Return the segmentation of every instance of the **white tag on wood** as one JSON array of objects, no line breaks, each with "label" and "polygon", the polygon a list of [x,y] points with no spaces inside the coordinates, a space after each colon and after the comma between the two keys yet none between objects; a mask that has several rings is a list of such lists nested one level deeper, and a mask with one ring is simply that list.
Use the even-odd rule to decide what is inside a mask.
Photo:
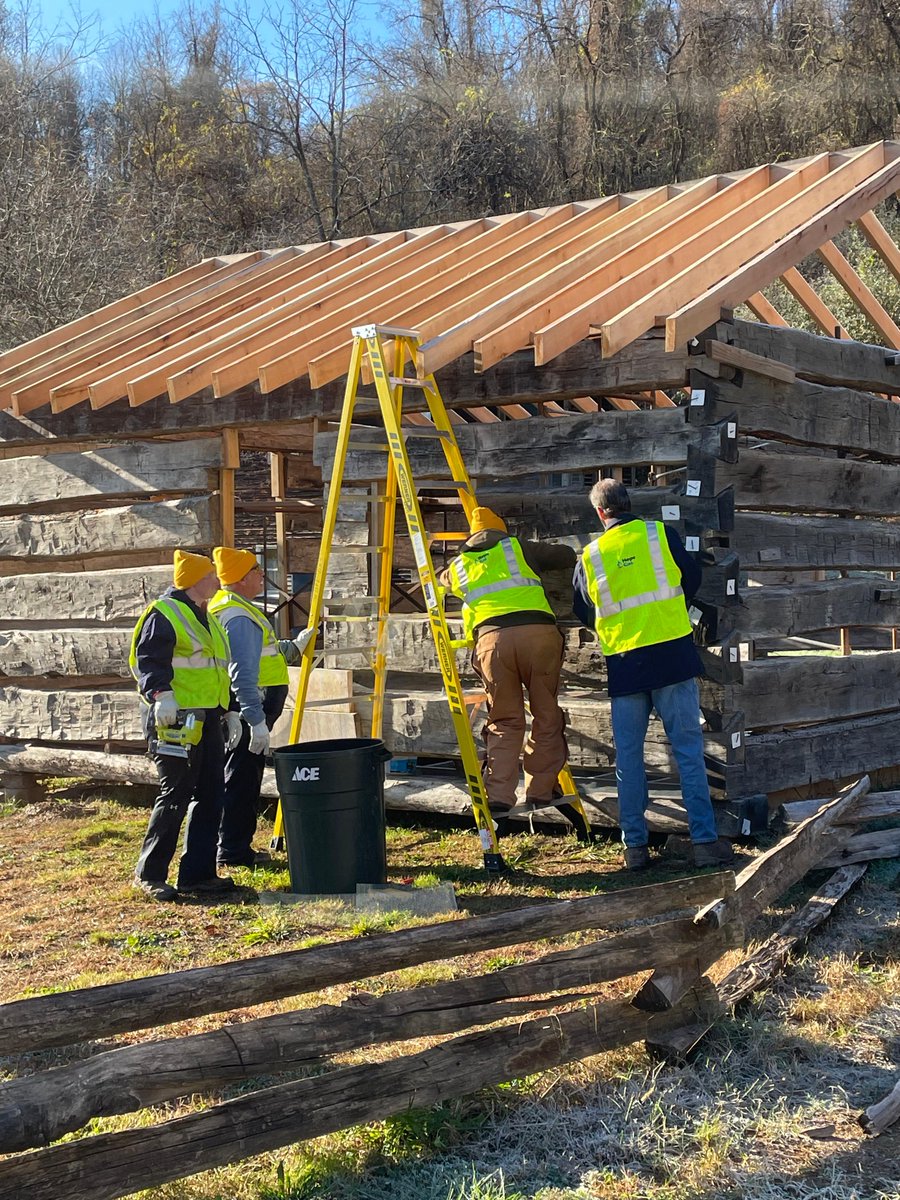
[{"label": "white tag on wood", "polygon": [[729,647],[729,661],[734,662],[739,661],[739,651],[738,647]]},{"label": "white tag on wood", "polygon": [[751,832],[751,824],[750,819],[744,818],[742,822],[742,836],[750,836]]},{"label": "white tag on wood", "polygon": [[735,732],[731,734],[731,745],[733,749],[740,747],[741,743],[742,737],[740,732]]},{"label": "white tag on wood", "polygon": [[661,507],[662,521],[678,521],[680,518],[680,505],[664,505]]},{"label": "white tag on wood", "polygon": [[690,406],[701,406],[705,405],[706,395],[705,389],[697,389],[692,392],[690,403]]},{"label": "white tag on wood", "polygon": [[700,548],[700,540],[699,536],[687,536],[685,543],[687,551],[692,552],[699,552]]},{"label": "white tag on wood", "polygon": [[736,595],[736,582],[733,578],[726,581],[726,595]]},{"label": "white tag on wood", "polygon": [[688,611],[689,618],[692,624],[699,622],[702,617],[702,610],[695,606],[691,606]]},{"label": "white tag on wood", "polygon": [[686,495],[696,497],[700,495],[701,489],[701,480],[688,480],[686,484]]},{"label": "white tag on wood", "polygon": [[728,422],[726,428],[726,433],[728,438],[735,438],[737,435],[737,424],[734,422]]}]

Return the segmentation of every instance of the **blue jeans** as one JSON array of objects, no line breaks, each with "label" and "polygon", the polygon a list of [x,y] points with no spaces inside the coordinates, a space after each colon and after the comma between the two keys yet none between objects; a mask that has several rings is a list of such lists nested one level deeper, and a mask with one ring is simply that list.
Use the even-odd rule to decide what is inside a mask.
[{"label": "blue jeans", "polygon": [[611,701],[613,735],[615,744],[620,826],[625,847],[645,846],[649,838],[644,813],[650,801],[644,761],[644,743],[651,713],[654,708],[662,721],[678,766],[684,806],[687,812],[692,844],[716,842],[717,834],[704,761],[698,686],[694,678],[662,688],[615,697]]}]

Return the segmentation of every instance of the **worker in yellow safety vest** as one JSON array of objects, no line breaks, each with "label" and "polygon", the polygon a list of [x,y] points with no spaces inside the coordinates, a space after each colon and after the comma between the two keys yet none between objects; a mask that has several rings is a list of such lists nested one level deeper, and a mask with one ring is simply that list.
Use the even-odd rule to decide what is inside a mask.
[{"label": "worker in yellow safety vest", "polygon": [[[156,901],[175,901],[180,891],[219,898],[234,889],[233,881],[216,875],[216,851],[224,788],[224,742],[223,717],[229,705],[228,649],[224,630],[206,609],[218,586],[212,562],[207,556],[175,550],[173,586],[144,610],[133,632],[129,664],[144,704],[143,723],[150,755],[156,766],[161,784],[136,867],[135,886]],[[175,888],[166,881],[184,818],[188,816]]]},{"label": "worker in yellow safety vest", "polygon": [[270,731],[282,713],[288,694],[288,665],[298,662],[314,631],[305,628],[295,640],[279,639],[264,612],[251,601],[263,591],[265,575],[252,551],[219,546],[212,552],[220,586],[208,609],[223,626],[227,636],[231,694],[228,737],[226,742],[224,803],[217,857],[218,865],[252,867],[268,860],[267,852],[253,849],[265,759],[270,746]]},{"label": "worker in yellow safety vest", "polygon": [[556,568],[571,568],[576,555],[569,546],[522,541],[509,535],[504,520],[487,507],[475,507],[470,519],[470,534],[459,554],[439,576],[440,585],[462,600],[462,615],[467,639],[473,644],[472,664],[484,685],[489,716],[482,732],[486,754],[483,770],[490,808],[501,834],[508,831],[507,813],[516,802],[520,757],[526,732],[524,688],[527,692],[532,722],[523,757],[526,803],[536,806],[551,805],[558,797],[557,778],[567,759],[564,716],[558,701],[564,642],[538,572]]},{"label": "worker in yellow safety vest", "polygon": [[644,759],[644,743],[653,709],[662,721],[678,767],[696,866],[719,866],[734,861],[730,843],[718,838],[704,761],[697,677],[703,674],[687,609],[700,584],[701,570],[675,530],[657,521],[646,522],[633,515],[627,488],[617,480],[602,479],[591,489],[590,498],[605,531],[585,548],[574,575],[574,612],[584,625],[595,631],[605,655],[615,748],[620,822],[627,868],[638,871],[650,865],[645,809],[650,801]]}]

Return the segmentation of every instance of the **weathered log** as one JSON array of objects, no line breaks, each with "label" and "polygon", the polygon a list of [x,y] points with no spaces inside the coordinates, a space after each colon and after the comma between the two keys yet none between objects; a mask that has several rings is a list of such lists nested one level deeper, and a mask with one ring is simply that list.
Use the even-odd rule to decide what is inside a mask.
[{"label": "weathered log", "polygon": [[[770,449],[742,449],[736,464],[716,464],[715,488],[734,487],[736,507],[743,510],[766,510],[778,512],[831,512],[865,516],[893,516],[896,512],[897,465],[815,455],[775,453]],[[739,524],[745,519],[742,512]]]},{"label": "weathered log", "polygon": [[733,631],[749,637],[790,636],[814,631],[851,627],[888,627],[900,625],[900,586],[880,576],[785,585],[768,585],[744,588],[740,594],[740,602],[719,613],[719,634],[724,635]]},{"label": "weathered log", "polygon": [[824,868],[834,868],[849,864],[864,863],[881,859],[891,859],[900,857],[900,829],[895,828],[886,830],[856,833],[847,840],[842,847],[831,854],[820,864]]},{"label": "weathered log", "polygon": [[[846,866],[839,870],[753,954],[746,957],[721,980],[716,989],[717,995],[724,1009],[733,1008],[750,994],[766,986],[785,966],[792,953],[811,933],[828,919],[838,903],[866,872],[866,866]],[[647,1040],[648,1048],[658,1056],[681,1061],[695,1048],[712,1026],[708,1023],[698,1023]]]},{"label": "weathered log", "polygon": [[[745,867],[735,876],[735,893],[730,905],[740,916],[746,928],[762,913],[765,908],[797,882],[832,850],[849,837],[850,830],[837,824],[839,819],[869,792],[869,776],[865,776],[846,789],[834,800],[825,805],[774,846]],[[685,967],[671,971],[654,972],[638,992],[633,1001],[636,1005],[649,1011],[655,1011],[675,1003],[696,978],[707,970],[712,962],[700,950]]]},{"label": "weathered log", "polygon": [[[584,341],[561,354],[548,365],[536,368],[532,350],[518,351],[480,375],[473,372],[474,356],[468,353],[436,373],[443,397],[448,406],[461,408],[503,404],[538,404],[548,400],[682,386],[686,378],[688,357],[685,349],[667,354],[659,338],[642,338],[609,359],[601,359],[597,341]],[[45,428],[51,437],[136,437],[144,439],[154,432],[219,430],[223,426],[253,426],[318,417],[331,418],[340,416],[344,392],[343,381],[312,390],[306,380],[297,380],[271,393],[262,395],[257,387],[244,388],[210,404],[211,393],[201,393],[174,406],[164,396],[132,409],[123,399],[96,412],[83,404],[56,415],[43,408],[21,419],[8,412],[0,413],[0,440],[33,444],[37,428]],[[424,408],[425,401],[412,398],[408,403],[409,412]],[[359,402],[359,416],[378,408]]]},{"label": "weathered log", "polygon": [[208,492],[217,484],[210,471],[222,465],[222,439],[197,437],[173,442],[131,442],[104,449],[8,459],[0,463],[0,512],[13,512],[60,502],[69,502],[68,507],[85,508],[85,498],[167,493]]},{"label": "weathered log", "polygon": [[137,504],[126,507],[49,515],[23,513],[13,517],[0,517],[0,559],[9,574],[20,558],[28,558],[30,566],[46,571],[51,562],[58,567],[68,558],[86,559],[118,552],[126,566],[128,556],[139,551],[169,551],[179,547],[208,547],[218,540],[217,509],[209,497],[191,497],[178,500]]},{"label": "weathered log", "polygon": [[834,387],[797,380],[791,385],[744,371],[740,382],[714,378],[691,371],[692,396],[688,419],[704,424],[735,417],[742,433],[777,438],[796,443],[869,454],[889,460],[900,460],[900,412],[893,402],[871,394],[845,387]]},{"label": "weathered log", "polygon": [[137,744],[144,740],[140,719],[141,702],[134,687],[108,688],[101,690],[67,690],[49,691],[11,686],[0,688],[0,727],[8,738],[56,742],[129,742]]},{"label": "weathered log", "polygon": [[[124,1047],[49,1071],[0,1084],[0,1153],[46,1144],[78,1128],[93,1117],[127,1112],[196,1092],[208,1093],[235,1081],[280,1073],[361,1047],[447,1033],[514,1017],[554,1004],[550,1000],[529,998],[587,987],[674,962],[699,946],[718,955],[741,943],[743,929],[736,925],[717,927],[682,918],[644,926],[499,971],[378,996],[357,993],[339,1007],[325,1005],[229,1025],[224,1030]],[[564,996],[555,1003],[568,1003],[578,997]]]},{"label": "weathered log", "polygon": [[754,572],[767,570],[840,568],[855,569],[893,570],[900,567],[900,523],[830,517],[783,516],[741,512],[736,520],[735,531],[729,535],[729,545],[739,556],[743,569]]},{"label": "weathered log", "polygon": [[722,767],[721,784],[730,796],[763,792],[770,793],[793,787],[854,778],[866,769],[876,770],[897,765],[900,742],[900,714],[890,712],[869,717],[859,717],[777,732],[746,734],[743,762]]},{"label": "weathered log", "polygon": [[[570,415],[545,421],[525,421],[459,426],[455,432],[470,476],[501,480],[520,475],[534,475],[536,460],[544,471],[580,471],[607,465],[684,464],[690,444],[718,457],[736,455],[736,436],[727,438],[724,426],[689,426],[681,409]],[[432,440],[412,439],[408,447],[415,479],[448,478],[448,471],[442,448]],[[355,449],[352,439],[343,477],[347,480],[372,480],[385,476],[386,451]],[[325,480],[331,477],[337,433],[323,433],[316,436],[314,461],[321,466]],[[356,433],[357,446],[384,445],[384,433],[374,429]]]},{"label": "weathered log", "polygon": [[900,1119],[900,1080],[888,1095],[877,1103],[869,1106],[859,1118],[859,1123],[866,1132],[872,1134],[882,1133]]},{"label": "weathered log", "polygon": [[722,714],[741,710],[747,730],[796,725],[807,725],[840,717],[896,710],[900,701],[900,652],[885,651],[872,654],[841,657],[813,655],[794,657],[777,656],[743,664],[743,682],[730,684],[716,684],[701,680],[701,704],[704,711]]},{"label": "weathered log", "polygon": [[[114,682],[130,678],[128,660],[132,635],[129,629],[76,629],[0,630],[0,678],[3,682],[67,678],[69,686],[85,687],[84,677],[92,678],[95,687],[99,681]],[[33,681],[26,686],[36,686]]]},{"label": "weathered log", "polygon": [[63,1193],[72,1200],[107,1200],[301,1140],[471,1092],[485,1086],[587,1057],[685,1023],[690,1012],[711,1021],[717,1013],[711,986],[696,989],[681,1008],[649,1016],[617,1001],[457,1037],[416,1055],[334,1071],[326,1075],[269,1088],[154,1127],[101,1135],[66,1143],[8,1160],[0,1175],[0,1200],[56,1200]]},{"label": "weathered log", "polygon": [[792,328],[772,326],[754,322],[719,322],[708,335],[791,367],[801,376],[824,383],[865,389],[875,392],[900,394],[900,368],[893,362],[893,355],[882,347],[844,339],[828,338]]},{"label": "weathered log", "polygon": [[0,629],[20,629],[25,625],[32,627],[58,628],[63,621],[77,625],[118,625],[130,629],[147,604],[160,595],[172,582],[172,566],[161,566],[78,573],[36,573],[23,577],[0,578]]},{"label": "weathered log", "polygon": [[[900,818],[900,791],[873,792],[861,799],[848,811],[843,815],[838,823],[854,826],[865,824],[871,821]],[[828,801],[823,799],[803,800],[783,804],[777,812],[789,827],[798,824],[821,809]]]},{"label": "weathered log", "polygon": [[579,929],[602,929],[703,904],[730,893],[734,881],[728,872],[521,909],[209,967],[197,968],[136,980],[15,1001],[0,1006],[0,1055],[82,1041],[284,998],[438,959],[569,933]]}]

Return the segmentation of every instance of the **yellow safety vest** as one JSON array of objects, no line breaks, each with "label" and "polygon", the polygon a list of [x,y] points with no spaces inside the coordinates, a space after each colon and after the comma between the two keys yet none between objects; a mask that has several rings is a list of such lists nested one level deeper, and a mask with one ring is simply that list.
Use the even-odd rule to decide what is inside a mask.
[{"label": "yellow safety vest", "polygon": [[258,686],[263,687],[286,685],[288,681],[288,665],[280,649],[278,640],[269,621],[256,605],[232,592],[222,588],[209,604],[209,610],[223,626],[227,633],[230,622],[237,617],[242,615],[250,618],[261,629],[263,641],[259,665]]},{"label": "yellow safety vest", "polygon": [[491,618],[521,611],[541,611],[553,616],[553,610],[546,598],[540,579],[527,564],[518,540],[513,537],[504,537],[492,547],[482,550],[474,549],[463,552],[452,561],[448,569],[451,582],[451,591],[463,601],[462,615],[467,638],[471,640],[476,627]]},{"label": "yellow safety vest", "polygon": [[681,573],[671,553],[662,523],[633,520],[613,527],[587,546],[582,555],[588,591],[596,611],[596,629],[604,654],[611,655],[680,638],[692,632],[681,585]]},{"label": "yellow safety vest", "polygon": [[170,596],[155,600],[144,611],[135,626],[128,663],[132,674],[137,681],[137,647],[141,631],[148,616],[154,609],[166,617],[175,632],[175,646],[172,660],[173,674],[172,687],[178,707],[182,709],[201,709],[228,708],[230,701],[230,683],[228,673],[228,647],[225,631],[214,617],[210,616],[208,630],[196,617],[188,605]]}]

